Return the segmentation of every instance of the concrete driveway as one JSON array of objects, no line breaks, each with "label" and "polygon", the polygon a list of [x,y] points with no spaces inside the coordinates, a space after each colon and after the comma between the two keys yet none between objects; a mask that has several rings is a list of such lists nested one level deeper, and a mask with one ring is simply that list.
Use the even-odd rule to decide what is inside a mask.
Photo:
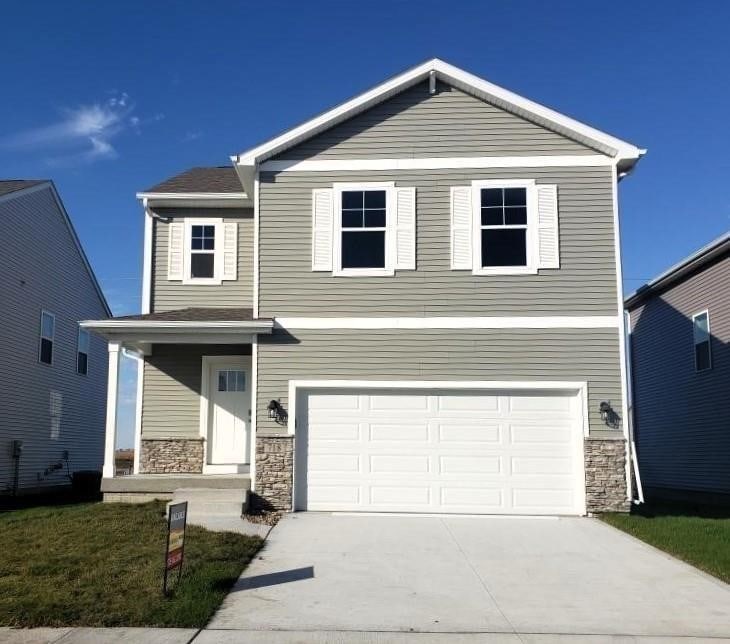
[{"label": "concrete driveway", "polygon": [[[628,636],[681,637],[730,637],[730,587],[593,519],[447,518],[300,513],[286,516],[272,532],[259,558],[250,565],[207,628],[194,642],[411,641],[414,633],[449,633],[450,642],[478,636],[478,641],[617,641],[619,635],[621,641],[641,641]],[[444,635],[422,637],[429,641],[443,641]]]}]

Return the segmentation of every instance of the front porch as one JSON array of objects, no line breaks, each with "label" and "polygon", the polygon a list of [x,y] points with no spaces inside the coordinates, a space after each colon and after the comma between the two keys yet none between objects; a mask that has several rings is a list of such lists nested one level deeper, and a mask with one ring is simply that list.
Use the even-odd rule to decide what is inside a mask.
[{"label": "front porch", "polygon": [[[251,309],[190,309],[83,322],[83,326],[108,339],[109,359],[105,453],[102,487],[105,500],[124,501],[143,501],[154,498],[171,499],[176,491],[208,488],[217,490],[240,489],[247,495],[251,487],[251,464],[254,459],[255,429],[255,384],[253,356],[258,334],[272,332],[273,320],[252,320]],[[134,475],[115,477],[114,454],[117,443],[120,351],[138,360]]]}]

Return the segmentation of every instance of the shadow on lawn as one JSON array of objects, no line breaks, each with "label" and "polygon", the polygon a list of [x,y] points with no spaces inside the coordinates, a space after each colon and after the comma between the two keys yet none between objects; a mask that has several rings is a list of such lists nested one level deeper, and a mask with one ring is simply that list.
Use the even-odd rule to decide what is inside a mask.
[{"label": "shadow on lawn", "polygon": [[631,514],[648,518],[667,517],[693,517],[715,519],[730,519],[730,507],[714,505],[708,505],[689,502],[654,500],[656,501],[648,501],[644,504],[632,507]]},{"label": "shadow on lawn", "polygon": [[99,501],[103,500],[101,492],[95,493],[80,493],[68,487],[55,491],[39,494],[27,494],[15,496],[9,495],[0,495],[0,512],[44,506],[54,506],[73,505]]}]

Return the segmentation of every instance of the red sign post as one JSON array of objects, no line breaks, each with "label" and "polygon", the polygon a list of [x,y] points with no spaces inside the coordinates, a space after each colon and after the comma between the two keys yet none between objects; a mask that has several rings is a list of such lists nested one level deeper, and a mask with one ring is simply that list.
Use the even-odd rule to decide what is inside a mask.
[{"label": "red sign post", "polygon": [[176,568],[178,569],[178,584],[181,576],[184,554],[184,546],[186,527],[187,512],[188,506],[187,502],[170,505],[168,509],[168,526],[163,585],[163,594],[168,595],[168,583],[169,573]]}]

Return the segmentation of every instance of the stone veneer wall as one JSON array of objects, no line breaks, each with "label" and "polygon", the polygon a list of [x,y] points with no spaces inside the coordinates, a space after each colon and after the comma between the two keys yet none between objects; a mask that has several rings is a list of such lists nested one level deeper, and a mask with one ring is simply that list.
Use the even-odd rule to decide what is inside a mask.
[{"label": "stone veneer wall", "polygon": [[146,440],[142,439],[141,443],[140,464],[140,472],[152,474],[177,473],[202,473],[204,453],[204,443],[202,439],[174,439]]},{"label": "stone veneer wall", "polygon": [[584,444],[585,454],[586,500],[587,512],[627,512],[631,506],[627,496],[626,473],[626,441],[621,439],[609,439],[587,438]]},{"label": "stone veneer wall", "polygon": [[252,504],[256,509],[279,510],[288,511],[292,510],[293,468],[294,456],[294,441],[292,436],[256,436],[256,471],[255,492],[252,496]]}]

